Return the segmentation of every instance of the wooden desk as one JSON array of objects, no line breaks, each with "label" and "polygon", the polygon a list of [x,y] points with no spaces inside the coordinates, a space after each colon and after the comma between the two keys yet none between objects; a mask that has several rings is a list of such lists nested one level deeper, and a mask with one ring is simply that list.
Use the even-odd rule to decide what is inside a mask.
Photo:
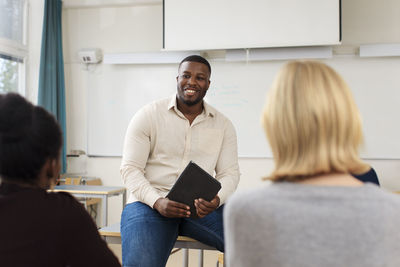
[{"label": "wooden desk", "polygon": [[102,215],[101,226],[107,225],[108,205],[108,198],[112,196],[122,195],[122,208],[123,210],[126,200],[126,191],[125,187],[95,186],[97,185],[59,185],[54,187],[53,192],[67,192],[77,197],[102,198]]}]

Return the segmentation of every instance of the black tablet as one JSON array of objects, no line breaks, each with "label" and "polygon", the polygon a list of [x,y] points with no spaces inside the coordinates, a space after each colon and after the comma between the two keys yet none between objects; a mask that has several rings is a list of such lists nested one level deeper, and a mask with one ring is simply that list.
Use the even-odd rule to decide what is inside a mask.
[{"label": "black tablet", "polygon": [[192,161],[191,160],[179,177],[170,191],[166,197],[171,200],[186,204],[186,205],[190,206],[191,218],[198,218],[194,204],[194,200],[200,198],[210,201],[216,196],[221,187],[221,183]]}]

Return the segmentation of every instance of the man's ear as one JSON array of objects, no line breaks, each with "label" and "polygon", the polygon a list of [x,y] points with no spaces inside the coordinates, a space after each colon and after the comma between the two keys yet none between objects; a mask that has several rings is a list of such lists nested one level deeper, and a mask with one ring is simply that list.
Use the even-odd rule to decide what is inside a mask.
[{"label": "man's ear", "polygon": [[178,81],[179,76],[180,75],[176,76],[176,80]]}]

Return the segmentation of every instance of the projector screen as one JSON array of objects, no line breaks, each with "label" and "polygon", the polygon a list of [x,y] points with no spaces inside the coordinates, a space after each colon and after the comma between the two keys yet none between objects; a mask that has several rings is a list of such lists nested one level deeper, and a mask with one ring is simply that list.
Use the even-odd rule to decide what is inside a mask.
[{"label": "projector screen", "polygon": [[245,0],[164,0],[164,50],[202,50],[271,47],[308,46],[321,45],[332,45],[339,44],[341,40],[340,25],[340,0]]}]

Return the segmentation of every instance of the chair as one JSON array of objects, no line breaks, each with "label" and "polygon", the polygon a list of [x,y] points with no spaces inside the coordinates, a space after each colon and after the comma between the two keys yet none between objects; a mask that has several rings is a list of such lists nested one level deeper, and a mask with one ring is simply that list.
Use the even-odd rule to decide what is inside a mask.
[{"label": "chair", "polygon": [[[189,253],[189,249],[199,249],[199,259],[198,266],[201,267],[203,266],[203,250],[217,250],[216,248],[209,246],[198,241],[194,239],[184,236],[178,236],[174,246],[175,250],[170,253],[172,254],[176,252],[181,249],[183,249],[183,267],[188,267]],[[105,240],[109,244],[121,244],[120,223],[116,223],[99,229],[99,233]],[[218,267],[219,262],[224,262],[218,259],[217,265]]]},{"label": "chair", "polygon": [[[95,222],[96,220],[97,222],[97,205],[101,202],[101,198],[77,198],[77,200],[83,204]],[[89,185],[101,185],[101,180],[99,179],[86,180],[81,177],[65,177],[65,181],[64,184],[69,185],[80,185],[84,184]]]}]

